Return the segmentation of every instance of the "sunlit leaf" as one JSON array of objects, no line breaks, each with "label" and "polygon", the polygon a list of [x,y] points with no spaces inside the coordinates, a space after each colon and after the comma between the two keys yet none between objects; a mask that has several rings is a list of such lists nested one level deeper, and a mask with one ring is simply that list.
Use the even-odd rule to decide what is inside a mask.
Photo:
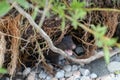
[{"label": "sunlit leaf", "polygon": [[33,20],[35,20],[36,17],[38,12],[38,7],[35,7],[34,11],[32,15]]},{"label": "sunlit leaf", "polygon": [[29,3],[25,0],[14,0],[16,1],[23,7],[26,9],[30,8],[29,7]]},{"label": "sunlit leaf", "polygon": [[104,54],[105,62],[108,64],[110,62],[110,58],[109,49],[106,45],[102,48],[104,49]]},{"label": "sunlit leaf", "polygon": [[0,68],[0,73],[4,74],[7,73],[7,70],[3,68]]},{"label": "sunlit leaf", "polygon": [[10,7],[9,2],[8,4],[6,0],[1,0],[0,3],[0,17],[4,15],[10,10]]}]

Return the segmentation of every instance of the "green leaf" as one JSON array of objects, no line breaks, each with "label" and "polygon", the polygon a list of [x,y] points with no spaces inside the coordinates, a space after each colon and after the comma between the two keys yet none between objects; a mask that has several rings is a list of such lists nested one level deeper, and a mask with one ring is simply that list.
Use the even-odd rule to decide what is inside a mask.
[{"label": "green leaf", "polygon": [[77,29],[78,25],[77,20],[73,20],[75,21],[72,21],[73,28],[76,29]]},{"label": "green leaf", "polygon": [[82,19],[85,18],[86,14],[86,11],[85,11],[81,9],[78,14],[80,16],[78,17]]},{"label": "green leaf", "polygon": [[96,40],[96,44],[98,47],[102,47],[103,46],[103,42],[100,40]]},{"label": "green leaf", "polygon": [[106,45],[102,48],[104,49],[104,54],[105,62],[108,64],[110,61],[110,56],[108,47]]},{"label": "green leaf", "polygon": [[25,0],[14,0],[16,1],[23,7],[26,9],[30,8],[29,7],[29,3]]},{"label": "green leaf", "polygon": [[3,68],[0,68],[0,73],[4,74],[7,73],[7,70]]},{"label": "green leaf", "polygon": [[81,2],[77,0],[73,0],[70,5],[70,7],[74,10],[75,9],[84,8],[86,4],[85,2]]},{"label": "green leaf", "polygon": [[0,0],[0,17],[5,15],[10,9],[10,7],[9,2],[8,4],[6,0],[2,0],[1,2]]},{"label": "green leaf", "polygon": [[35,7],[34,11],[32,15],[33,20],[35,20],[36,17],[38,12],[38,7]]},{"label": "green leaf", "polygon": [[117,41],[117,39],[116,38],[113,38],[109,39],[105,42],[107,46],[114,46]]},{"label": "green leaf", "polygon": [[59,2],[59,3],[54,4],[52,8],[52,10],[56,13],[57,12],[58,13],[60,18],[66,17],[65,16],[65,12],[64,11],[66,7],[65,6],[65,5]]}]

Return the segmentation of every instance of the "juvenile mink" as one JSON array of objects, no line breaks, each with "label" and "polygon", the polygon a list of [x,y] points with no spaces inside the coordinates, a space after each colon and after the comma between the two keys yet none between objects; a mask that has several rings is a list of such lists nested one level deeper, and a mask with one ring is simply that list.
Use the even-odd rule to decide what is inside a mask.
[{"label": "juvenile mink", "polygon": [[[64,51],[66,51],[64,52],[71,56],[73,54],[72,50],[76,48],[76,46],[73,41],[71,36],[65,36],[59,44],[55,45],[56,47],[62,49]],[[60,64],[58,63],[61,57],[61,55],[57,53],[54,53],[54,52],[50,50],[48,53],[44,54],[45,58],[51,62],[49,63],[56,64]]]}]

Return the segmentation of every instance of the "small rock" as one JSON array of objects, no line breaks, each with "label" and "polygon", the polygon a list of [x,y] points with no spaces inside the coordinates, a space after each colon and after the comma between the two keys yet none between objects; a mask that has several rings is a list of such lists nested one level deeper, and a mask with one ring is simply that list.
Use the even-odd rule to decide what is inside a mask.
[{"label": "small rock", "polygon": [[80,68],[80,71],[83,76],[88,76],[90,73],[91,72],[87,69]]},{"label": "small rock", "polygon": [[61,70],[57,72],[55,76],[57,78],[63,78],[65,73],[65,71],[63,70]]},{"label": "small rock", "polygon": [[72,76],[73,72],[66,72],[65,75],[66,78]]},{"label": "small rock", "polygon": [[66,79],[67,80],[74,80],[74,76],[72,76]]},{"label": "small rock", "polygon": [[75,51],[78,56],[83,55],[85,51],[83,47],[81,46],[77,46],[75,50]]},{"label": "small rock", "polygon": [[78,66],[77,65],[73,65],[72,67],[72,71],[74,71],[78,70]]},{"label": "small rock", "polygon": [[42,72],[39,74],[39,78],[45,79],[47,76],[48,75],[44,72]]},{"label": "small rock", "polygon": [[60,80],[67,80],[65,78],[61,78]]},{"label": "small rock", "polygon": [[117,75],[116,76],[116,80],[120,80],[120,74],[119,74]]},{"label": "small rock", "polygon": [[93,80],[89,78],[91,77],[86,76],[82,76],[80,80]]},{"label": "small rock", "polygon": [[52,76],[48,76],[47,75],[46,80],[51,80],[52,78]]},{"label": "small rock", "polygon": [[27,80],[35,80],[35,74],[36,76],[35,72],[32,72],[28,75]]},{"label": "small rock", "polygon": [[73,74],[73,76],[77,78],[78,77],[80,77],[80,71],[74,71]]},{"label": "small rock", "polygon": [[31,68],[27,67],[29,68],[27,68],[23,71],[23,75],[26,76],[31,72]]},{"label": "small rock", "polygon": [[97,78],[97,74],[93,73],[91,73],[90,76],[90,78],[94,79]]},{"label": "small rock", "polygon": [[67,72],[70,72],[72,68],[71,65],[66,65],[66,67],[65,65],[63,69]]},{"label": "small rock", "polygon": [[82,80],[80,78],[76,78],[75,80]]},{"label": "small rock", "polygon": [[53,78],[50,80],[59,80],[57,78]]},{"label": "small rock", "polygon": [[11,80],[8,78],[6,78],[6,80]]},{"label": "small rock", "polygon": [[114,61],[112,62],[110,62],[107,67],[110,72],[120,71],[120,62]]}]

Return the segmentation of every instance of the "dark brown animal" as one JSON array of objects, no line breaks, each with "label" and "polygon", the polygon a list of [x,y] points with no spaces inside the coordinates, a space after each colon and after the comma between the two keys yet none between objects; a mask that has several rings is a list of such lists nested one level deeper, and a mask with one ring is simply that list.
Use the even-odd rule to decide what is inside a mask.
[{"label": "dark brown animal", "polygon": [[[71,36],[65,36],[59,44],[55,45],[56,47],[61,49],[67,53],[67,54],[71,56],[73,54],[72,50],[76,48],[76,46],[73,41]],[[45,58],[50,61],[50,63],[54,64],[58,64],[58,63],[60,59],[61,55],[57,53],[54,53],[54,52],[50,50],[49,52],[44,54]]]}]

